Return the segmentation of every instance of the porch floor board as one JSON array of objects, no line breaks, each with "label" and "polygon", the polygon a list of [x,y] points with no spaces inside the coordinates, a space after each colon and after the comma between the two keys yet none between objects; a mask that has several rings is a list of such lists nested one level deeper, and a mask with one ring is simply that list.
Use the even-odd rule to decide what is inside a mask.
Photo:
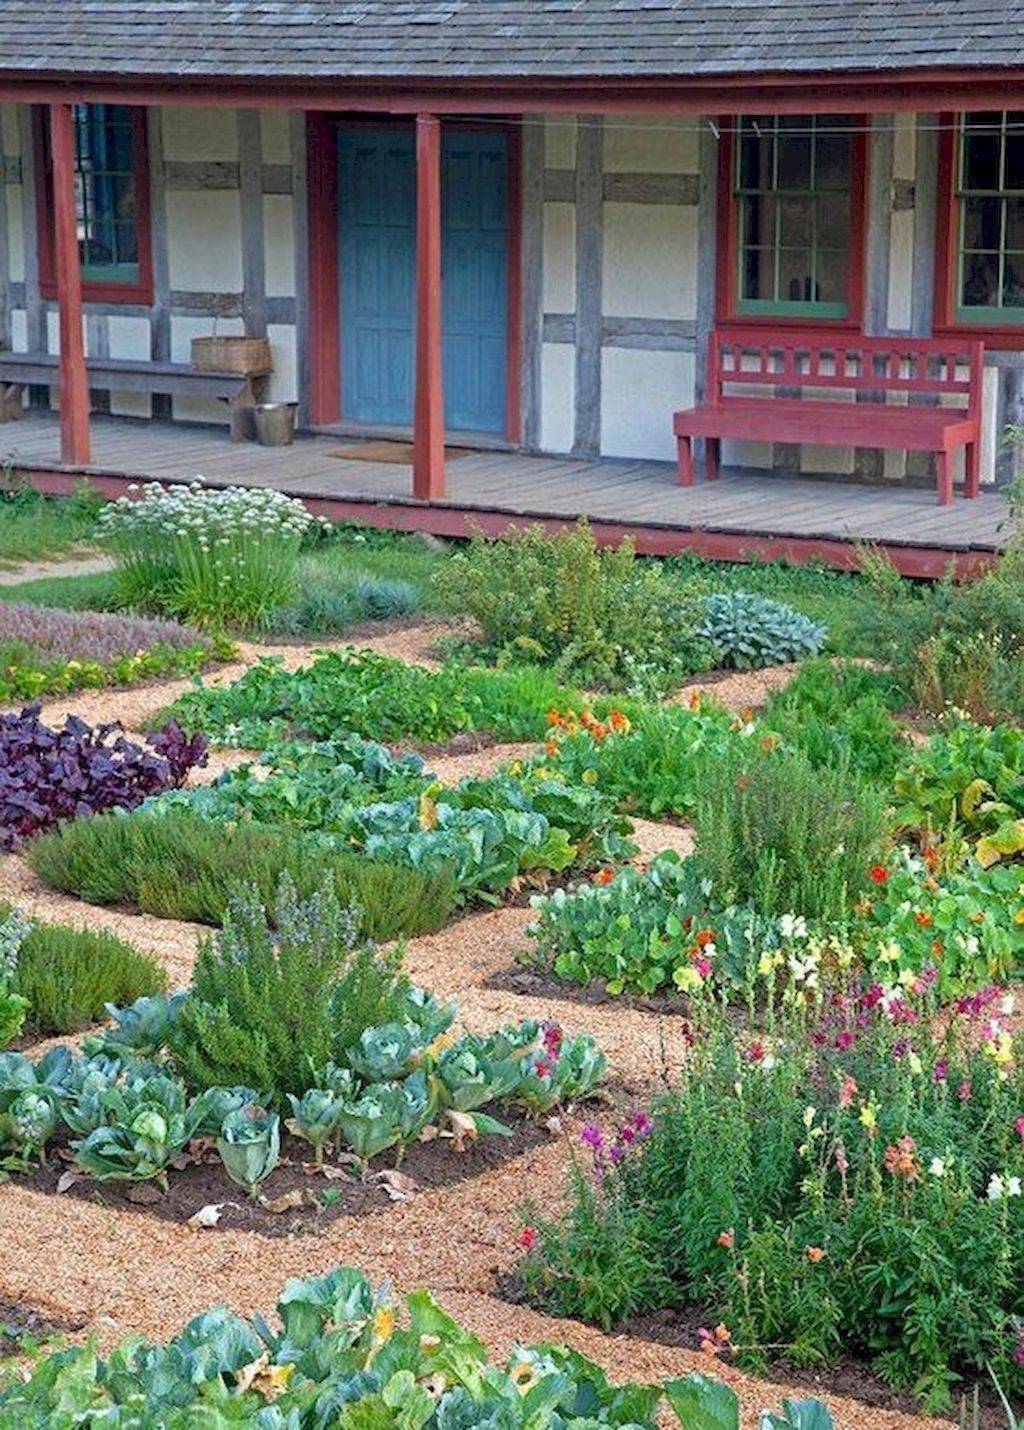
[{"label": "porch floor board", "polygon": [[[726,467],[719,482],[680,487],[673,464],[646,461],[523,455],[493,451],[479,451],[448,463],[446,501],[428,506],[412,501],[411,465],[345,459],[332,455],[342,444],[336,436],[302,436],[289,448],[264,448],[252,443],[232,444],[221,428],[95,414],[92,420],[92,465],[83,471],[98,478],[184,480],[200,475],[207,483],[270,486],[337,505],[363,510],[369,505],[401,511],[401,518],[380,523],[452,533],[454,513],[485,513],[492,528],[500,515],[564,519],[584,515],[608,528],[645,530],[642,550],[675,549],[701,542],[679,539],[682,532],[826,543],[878,542],[888,548],[908,548],[924,575],[924,552],[993,554],[1005,544],[1006,496],[989,488],[971,502],[958,493],[952,506],[936,506],[934,487],[879,486]],[[71,470],[60,465],[57,415],[34,410],[0,430],[0,451],[15,470],[66,481]]]}]

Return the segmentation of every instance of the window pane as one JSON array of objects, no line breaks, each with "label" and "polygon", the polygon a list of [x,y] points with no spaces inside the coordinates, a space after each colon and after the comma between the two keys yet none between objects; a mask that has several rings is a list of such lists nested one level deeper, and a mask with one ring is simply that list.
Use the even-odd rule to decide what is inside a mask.
[{"label": "window pane", "polygon": [[778,138],[777,173],[777,187],[781,189],[809,189],[811,185],[811,137],[808,132],[809,120],[807,116],[787,116],[780,121]]},{"label": "window pane", "polygon": [[851,140],[849,135],[819,132],[815,141],[815,190],[832,189],[848,189],[850,184],[851,164]]},{"label": "window pane", "polygon": [[1002,200],[994,198],[969,198],[964,201],[964,228],[963,243],[965,248],[998,250],[1001,242],[1001,224]]},{"label": "window pane", "polygon": [[964,306],[975,307],[995,306],[998,302],[999,292],[999,254],[965,253],[964,258],[964,271],[962,301]]},{"label": "window pane", "polygon": [[90,277],[102,281],[136,281],[138,255],[134,166],[134,128],[131,110],[124,106],[91,105],[76,107],[76,150],[78,223],[82,261],[90,269]]},{"label": "window pane", "polygon": [[1016,190],[1024,192],[1024,112],[1013,112],[1007,115],[1007,123],[1005,139],[1004,174],[1004,187],[1008,190]]},{"label": "window pane", "polygon": [[748,246],[773,245],[775,241],[776,200],[767,196],[753,195],[742,199],[742,231],[744,244]]},{"label": "window pane", "polygon": [[1001,137],[999,129],[978,129],[967,129],[964,140],[963,187],[969,190],[998,190],[1000,186],[1001,156]]},{"label": "window pane", "polygon": [[780,212],[780,228],[779,243],[785,247],[795,247],[811,244],[813,237],[814,200],[810,198],[805,199],[785,198],[779,200]]},{"label": "window pane", "polygon": [[1014,308],[1024,308],[1024,253],[1009,253],[1005,256],[1002,301],[1004,306]]},{"label": "window pane", "polygon": [[817,199],[818,243],[827,247],[842,248],[847,244],[849,238],[850,218],[850,200],[848,194],[830,194]]},{"label": "window pane", "polygon": [[[772,158],[773,154],[772,123],[770,119],[763,122],[748,119],[743,121],[740,144],[739,184],[742,189],[767,189],[773,186]],[[755,128],[755,122],[761,131],[760,136]]]},{"label": "window pane", "polygon": [[743,297],[752,300],[771,300],[775,299],[774,282],[774,249],[745,249],[743,256]]},{"label": "window pane", "polygon": [[780,252],[779,299],[790,302],[801,302],[822,301],[815,291],[812,276],[812,256],[809,248],[800,250],[784,250]]},{"label": "window pane", "polygon": [[818,251],[817,258],[816,284],[818,301],[830,303],[842,303],[846,301],[848,290],[848,253],[839,251]]}]

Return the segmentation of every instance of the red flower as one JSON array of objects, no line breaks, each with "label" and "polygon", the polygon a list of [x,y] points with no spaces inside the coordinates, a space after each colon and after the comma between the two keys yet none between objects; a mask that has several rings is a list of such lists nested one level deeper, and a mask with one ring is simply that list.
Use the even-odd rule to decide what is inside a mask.
[{"label": "red flower", "polygon": [[717,1239],[717,1244],[726,1249],[731,1249],[734,1244],[734,1230],[731,1228],[720,1233]]},{"label": "red flower", "polygon": [[930,927],[933,921],[932,915],[925,911],[915,911],[915,919],[918,925],[923,928]]},{"label": "red flower", "polygon": [[519,1239],[520,1245],[528,1252],[534,1251],[538,1243],[538,1233],[536,1227],[532,1225],[528,1225],[523,1228]]},{"label": "red flower", "polygon": [[598,885],[605,886],[611,883],[615,877],[615,873],[613,869],[609,868],[605,868],[598,871],[593,877],[593,882]]},{"label": "red flower", "polygon": [[889,873],[885,866],[879,865],[874,865],[869,872],[870,879],[876,884],[880,885],[886,883],[889,877]]}]

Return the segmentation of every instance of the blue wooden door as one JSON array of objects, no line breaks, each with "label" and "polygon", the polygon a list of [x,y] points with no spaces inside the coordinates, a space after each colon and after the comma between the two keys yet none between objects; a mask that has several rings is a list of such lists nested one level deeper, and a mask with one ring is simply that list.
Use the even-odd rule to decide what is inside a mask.
[{"label": "blue wooden door", "polygon": [[[369,424],[406,426],[412,423],[414,387],[415,283],[415,158],[412,132],[404,129],[354,126],[340,131],[340,175],[342,410],[344,418]],[[498,432],[504,429],[507,350],[507,157],[504,133],[466,132],[444,133],[442,152],[442,263],[443,349],[446,425],[455,430]]]}]

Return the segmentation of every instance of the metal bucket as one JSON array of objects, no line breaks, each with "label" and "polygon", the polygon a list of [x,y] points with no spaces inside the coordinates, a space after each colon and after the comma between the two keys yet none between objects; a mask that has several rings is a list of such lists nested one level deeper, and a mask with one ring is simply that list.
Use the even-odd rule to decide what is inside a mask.
[{"label": "metal bucket", "polygon": [[260,445],[271,447],[283,446],[291,444],[295,435],[297,404],[288,402],[256,404],[254,411],[256,436]]}]

